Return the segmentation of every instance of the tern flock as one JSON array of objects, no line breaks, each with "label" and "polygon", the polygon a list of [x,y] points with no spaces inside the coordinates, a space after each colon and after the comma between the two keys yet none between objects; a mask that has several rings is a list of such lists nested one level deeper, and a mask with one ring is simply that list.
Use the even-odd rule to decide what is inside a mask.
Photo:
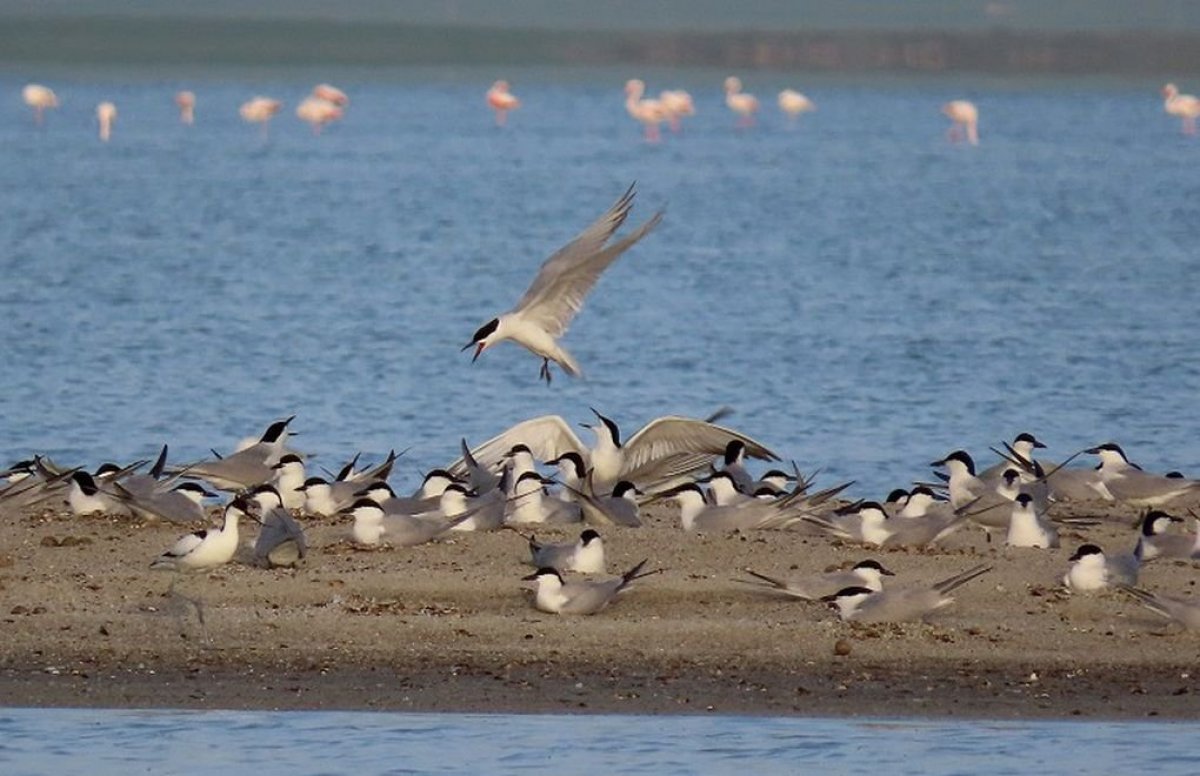
[{"label": "tern flock", "polygon": [[[459,458],[427,473],[416,490],[400,495],[389,481],[397,455],[360,469],[357,455],[337,472],[315,477],[303,455],[287,445],[292,418],[281,419],[229,455],[168,468],[166,447],[145,474],[148,461],[87,471],[34,456],[1,472],[0,505],[26,510],[67,505],[74,514],[101,513],[192,527],[207,523],[215,490],[231,494],[217,525],[185,534],[150,564],[155,569],[204,572],[240,558],[267,568],[296,566],[310,555],[302,520],[340,517],[349,523],[345,539],[366,546],[413,547],[469,532],[579,526],[579,540],[550,545],[526,535],[536,608],[558,614],[593,614],[606,608],[637,581],[658,572],[643,561],[616,577],[606,579],[605,541],[600,532],[634,543],[648,504],[674,503],[685,532],[792,531],[875,549],[929,549],[968,526],[1009,547],[1058,548],[1060,525],[1083,529],[1097,521],[1064,517],[1061,504],[1093,500],[1119,503],[1143,512],[1126,548],[1106,552],[1094,543],[1081,544],[1071,557],[1061,583],[1073,593],[1118,589],[1154,612],[1189,629],[1200,629],[1200,605],[1183,598],[1137,588],[1143,566],[1159,558],[1200,560],[1200,517],[1194,535],[1173,530],[1184,519],[1162,509],[1200,495],[1200,481],[1140,470],[1115,443],[1098,444],[1057,465],[1037,458],[1043,443],[1024,432],[998,452],[1001,462],[981,472],[967,452],[958,449],[933,463],[945,474],[877,501],[839,499],[849,482],[819,488],[794,465],[753,475],[747,461],[779,462],[781,456],[748,435],[718,423],[725,411],[708,418],[657,417],[624,441],[616,422],[592,409],[594,444],[587,445],[562,416],[533,417],[472,448],[463,440]],[[574,378],[583,376],[580,364],[559,342],[605,269],[654,231],[664,216],[661,210],[622,237],[615,237],[632,210],[636,190],[632,186],[599,218],[546,260],[515,307],[482,325],[462,350],[474,349],[473,360],[504,339],[520,345],[541,359],[540,378],[550,383],[552,363]],[[883,584],[893,573],[873,558],[848,568],[805,578],[783,578],[744,568],[738,580],[771,594],[827,603],[845,621],[892,622],[923,619],[953,602],[951,592],[991,570],[980,564],[931,583]],[[658,125],[695,113],[686,92],[666,92],[657,100],[644,99],[645,84],[632,79],[626,86],[628,112],[647,126],[647,139],[658,140]],[[317,130],[342,116],[349,99],[337,88],[321,83],[296,111]],[[965,100],[945,104],[952,139],[978,143],[978,110]],[[1193,132],[1200,103],[1169,85],[1163,89],[1166,112],[1184,118],[1184,132]],[[726,104],[749,127],[759,104],[733,76],[725,81]],[[495,82],[485,98],[501,126],[520,103],[504,81]],[[258,96],[240,106],[244,120],[265,126],[282,107],[278,100]],[[23,92],[39,124],[59,100],[52,90],[32,83]],[[816,106],[790,89],[779,96],[780,107],[792,118]],[[193,123],[196,95],[182,91],[175,97],[183,123]],[[98,110],[103,140],[110,137],[117,107],[105,101]],[[1085,453],[1099,460],[1094,468],[1065,465]],[[258,524],[254,542],[243,545],[243,528]]]}]

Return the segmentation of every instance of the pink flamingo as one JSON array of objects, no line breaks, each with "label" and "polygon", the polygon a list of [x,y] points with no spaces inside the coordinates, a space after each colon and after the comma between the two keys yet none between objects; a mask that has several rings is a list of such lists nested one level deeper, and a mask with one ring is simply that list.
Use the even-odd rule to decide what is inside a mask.
[{"label": "pink flamingo", "polygon": [[970,145],[978,145],[978,109],[972,102],[964,100],[954,100],[944,104],[941,109],[942,113],[951,119],[952,123],[947,132],[948,139],[952,142],[960,142],[964,137]]},{"label": "pink flamingo", "polygon": [[117,116],[117,110],[114,104],[109,101],[103,101],[97,105],[96,111],[96,115],[99,127],[99,136],[102,142],[108,142],[111,136],[111,130]]},{"label": "pink flamingo", "polygon": [[505,80],[496,80],[486,93],[487,104],[494,110],[496,126],[505,126],[508,112],[520,107],[520,100],[509,91],[509,83]]},{"label": "pink flamingo", "polygon": [[194,108],[196,100],[194,93],[190,91],[185,90],[178,92],[175,96],[175,102],[180,111],[180,119],[183,124],[191,126],[194,122]]},{"label": "pink flamingo", "polygon": [[695,115],[695,107],[691,96],[686,90],[667,90],[660,93],[659,99],[667,118],[668,124],[673,132],[680,132],[682,118]]},{"label": "pink flamingo", "polygon": [[790,122],[793,126],[801,113],[817,110],[815,104],[806,96],[792,89],[784,89],[779,94],[777,99],[779,107],[788,117]]},{"label": "pink flamingo", "polygon": [[329,84],[323,83],[314,87],[311,93],[311,96],[325,101],[339,107],[345,108],[350,102],[348,96],[341,90]]},{"label": "pink flamingo", "polygon": [[724,87],[726,104],[729,109],[739,116],[737,127],[742,128],[749,128],[755,124],[754,115],[759,110],[759,102],[753,95],[742,92],[742,83],[738,77],[730,76],[724,80]]},{"label": "pink flamingo", "polygon": [[38,84],[29,84],[24,87],[22,94],[24,102],[33,109],[35,125],[42,126],[45,110],[59,107],[58,99],[52,89]]},{"label": "pink flamingo", "polygon": [[649,99],[642,99],[645,92],[645,83],[639,79],[630,79],[625,86],[626,99],[625,106],[629,114],[644,125],[645,131],[644,137],[647,142],[657,142],[661,139],[660,125],[667,117],[666,111],[659,100]]},{"label": "pink flamingo", "polygon": [[314,135],[319,135],[324,125],[331,122],[342,118],[343,112],[342,108],[335,104],[320,97],[310,96],[302,101],[296,108],[296,116],[311,125]]},{"label": "pink flamingo", "polygon": [[262,128],[262,134],[264,138],[268,135],[269,120],[282,108],[282,103],[277,100],[261,96],[257,96],[240,105],[239,115],[247,122],[260,124]]},{"label": "pink flamingo", "polygon": [[1162,93],[1164,97],[1164,111],[1171,115],[1180,117],[1182,121],[1182,133],[1188,135],[1196,134],[1197,119],[1200,115],[1200,99],[1192,95],[1180,94],[1175,84],[1169,83],[1162,87]]}]

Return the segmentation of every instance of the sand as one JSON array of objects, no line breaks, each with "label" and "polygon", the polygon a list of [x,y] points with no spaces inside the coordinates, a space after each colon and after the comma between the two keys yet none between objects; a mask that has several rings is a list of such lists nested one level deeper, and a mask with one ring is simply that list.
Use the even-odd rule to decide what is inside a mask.
[{"label": "sand", "polygon": [[[1018,550],[987,543],[979,529],[962,529],[936,551],[871,551],[790,530],[709,536],[683,533],[664,508],[642,529],[605,529],[610,571],[621,571],[646,557],[665,572],[640,581],[601,615],[571,618],[541,613],[532,608],[524,539],[514,533],[468,534],[418,548],[363,550],[349,544],[347,522],[304,520],[313,550],[297,570],[265,570],[237,562],[207,574],[150,571],[149,563],[183,532],[176,526],[70,515],[64,510],[0,515],[0,705],[48,706],[536,712],[677,713],[1011,717],[1194,718],[1200,715],[1200,635],[1169,626],[1121,593],[1070,595],[1059,584],[1071,551],[1086,539],[1120,551],[1133,547],[1135,510],[1096,503],[1072,510],[1105,518],[1103,526],[1065,532],[1062,550]],[[923,623],[876,626],[843,624],[826,607],[770,595],[733,581],[746,566],[770,575],[814,571],[875,556],[905,581],[936,581],[983,561],[995,569],[960,589],[955,603]],[[1158,592],[1195,595],[1197,564],[1157,560],[1143,569],[1142,586]],[[574,536],[577,532],[547,529],[544,538]]]}]

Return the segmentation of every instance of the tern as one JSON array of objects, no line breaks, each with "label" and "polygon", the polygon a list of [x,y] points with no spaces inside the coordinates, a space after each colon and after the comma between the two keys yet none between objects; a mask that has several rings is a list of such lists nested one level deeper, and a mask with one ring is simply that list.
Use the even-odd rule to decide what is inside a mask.
[{"label": "tern", "polygon": [[558,571],[548,567],[540,568],[532,574],[521,578],[525,581],[535,581],[537,586],[535,601],[536,608],[544,612],[573,615],[588,615],[597,613],[605,608],[635,580],[658,572],[659,571],[641,572],[648,560],[644,560],[618,578],[597,581],[575,580],[566,583]]},{"label": "tern", "polygon": [[681,524],[684,530],[701,532],[780,528],[785,528],[811,517],[815,507],[846,487],[846,485],[836,486],[808,497],[802,492],[788,494],[781,498],[772,500],[752,499],[735,506],[718,506],[708,504],[700,487],[694,483],[688,483],[661,494],[660,498],[672,498],[679,504]]},{"label": "tern", "polygon": [[569,375],[580,378],[583,372],[574,357],[558,343],[583,305],[585,298],[606,268],[660,223],[664,213],[660,211],[631,233],[611,244],[607,244],[626,219],[631,209],[635,193],[632,184],[622,197],[601,217],[545,261],[530,286],[514,308],[480,327],[462,351],[475,347],[473,362],[488,348],[504,340],[512,340],[543,359],[539,377],[551,381],[550,362],[554,362]]},{"label": "tern", "polygon": [[177,474],[205,480],[218,490],[240,491],[272,480],[275,475],[273,467],[286,452],[285,446],[289,433],[288,426],[295,416],[271,424],[256,442],[226,457],[211,461],[197,463],[179,470]]},{"label": "tern", "polygon": [[143,520],[163,520],[174,523],[193,523],[202,520],[207,515],[202,499],[215,498],[216,494],[208,491],[199,484],[192,482],[182,482],[166,492],[157,492],[141,495],[129,492],[122,483],[114,483],[115,495],[133,515]]},{"label": "tern", "polygon": [[385,540],[393,546],[408,547],[424,544],[444,535],[456,525],[467,520],[473,513],[467,512],[448,520],[439,512],[428,515],[415,516],[386,514],[379,505],[368,499],[360,499],[342,513],[353,516],[352,536],[357,543],[365,545],[378,545]]},{"label": "tern", "polygon": [[1094,592],[1107,589],[1115,585],[1136,585],[1141,559],[1135,554],[1108,557],[1099,546],[1092,544],[1083,544],[1069,557],[1070,567],[1063,579],[1063,584],[1073,592]]},{"label": "tern", "polygon": [[1158,558],[1177,559],[1187,559],[1200,558],[1200,525],[1195,538],[1184,534],[1166,533],[1171,523],[1182,523],[1183,519],[1164,512],[1155,510],[1150,512],[1143,518],[1136,553],[1144,563]]},{"label": "tern", "polygon": [[594,525],[616,526],[636,528],[641,526],[640,510],[636,497],[643,494],[628,480],[621,480],[614,487],[610,495],[601,495],[581,490],[570,489],[581,509],[582,519],[587,523]]},{"label": "tern", "polygon": [[302,528],[284,505],[279,491],[268,485],[257,490],[253,497],[259,504],[263,515],[260,521],[262,526],[254,547],[254,558],[260,564],[269,568],[282,567],[294,567],[307,554],[307,542]]},{"label": "tern", "polygon": [[[498,467],[510,451],[517,445],[525,445],[536,458],[545,461],[557,460],[572,451],[583,458],[591,472],[592,483],[597,492],[608,490],[621,480],[627,480],[647,490],[708,469],[714,456],[725,455],[730,443],[737,441],[745,445],[745,455],[762,460],[779,460],[779,456],[760,443],[741,433],[705,420],[676,416],[666,416],[650,421],[624,443],[617,423],[593,409],[597,422],[580,424],[594,432],[597,442],[591,449],[585,445],[560,415],[546,415],[523,421],[470,451],[479,465],[490,470]],[[465,474],[468,468],[463,458],[446,468],[453,474]]]},{"label": "tern", "polygon": [[877,547],[925,547],[933,545],[958,529],[967,517],[964,511],[953,512],[917,518],[891,518],[879,502],[863,502],[850,511],[832,519],[808,516],[804,520],[839,538]]},{"label": "tern", "polygon": [[889,588],[876,591],[857,586],[845,588],[821,599],[838,609],[840,618],[844,621],[875,623],[921,620],[931,613],[948,605],[955,600],[947,594],[960,586],[991,570],[990,566],[980,565],[928,586],[919,585]]},{"label": "tern", "polygon": [[580,505],[548,497],[544,487],[552,482],[535,471],[525,471],[517,480],[513,487],[511,499],[507,503],[505,521],[512,524],[525,523],[578,523],[581,519]]},{"label": "tern", "polygon": [[151,569],[201,570],[223,565],[233,559],[239,542],[238,523],[240,518],[250,516],[250,504],[241,498],[236,498],[225,507],[222,527],[218,529],[201,530],[183,536],[166,552],[153,562]]},{"label": "tern", "polygon": [[1150,507],[1160,506],[1184,494],[1197,492],[1200,487],[1200,481],[1153,474],[1144,471],[1130,462],[1121,447],[1114,443],[1105,443],[1085,451],[1100,458],[1099,473],[1100,482],[1112,499],[1131,505]]},{"label": "tern", "polygon": [[600,536],[595,530],[587,529],[581,533],[578,541],[565,543],[547,544],[539,543],[534,536],[527,537],[531,558],[528,565],[541,568],[550,567],[562,572],[571,571],[586,574],[604,574],[606,569],[604,543]]},{"label": "tern", "polygon": [[841,590],[848,587],[862,587],[874,591],[882,590],[882,576],[895,576],[877,561],[869,559],[855,564],[851,569],[821,573],[800,577],[781,579],[761,574],[750,569],[745,569],[745,573],[756,578],[752,580],[736,579],[740,582],[808,601],[817,601],[828,595],[834,595]]},{"label": "tern", "polygon": [[1019,493],[1013,503],[1005,544],[1012,547],[1055,548],[1060,547],[1057,527],[1047,520],[1044,513],[1036,508],[1033,497],[1026,493]]},{"label": "tern", "polygon": [[1179,623],[1185,630],[1200,631],[1200,604],[1195,601],[1175,597],[1156,594],[1130,586],[1120,586],[1120,589],[1134,598],[1145,607],[1172,622]]}]

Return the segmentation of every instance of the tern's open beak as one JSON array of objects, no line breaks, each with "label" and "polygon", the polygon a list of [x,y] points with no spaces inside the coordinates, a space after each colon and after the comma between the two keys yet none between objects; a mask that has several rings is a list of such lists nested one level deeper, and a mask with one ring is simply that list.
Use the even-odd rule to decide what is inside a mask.
[{"label": "tern's open beak", "polygon": [[476,361],[485,348],[485,344],[482,342],[477,342],[473,341],[464,346],[459,352],[465,352],[473,346],[477,347],[472,359],[472,364]]},{"label": "tern's open beak", "polygon": [[520,579],[523,581],[532,581],[537,579],[539,573],[535,572],[529,575],[525,576]]}]

